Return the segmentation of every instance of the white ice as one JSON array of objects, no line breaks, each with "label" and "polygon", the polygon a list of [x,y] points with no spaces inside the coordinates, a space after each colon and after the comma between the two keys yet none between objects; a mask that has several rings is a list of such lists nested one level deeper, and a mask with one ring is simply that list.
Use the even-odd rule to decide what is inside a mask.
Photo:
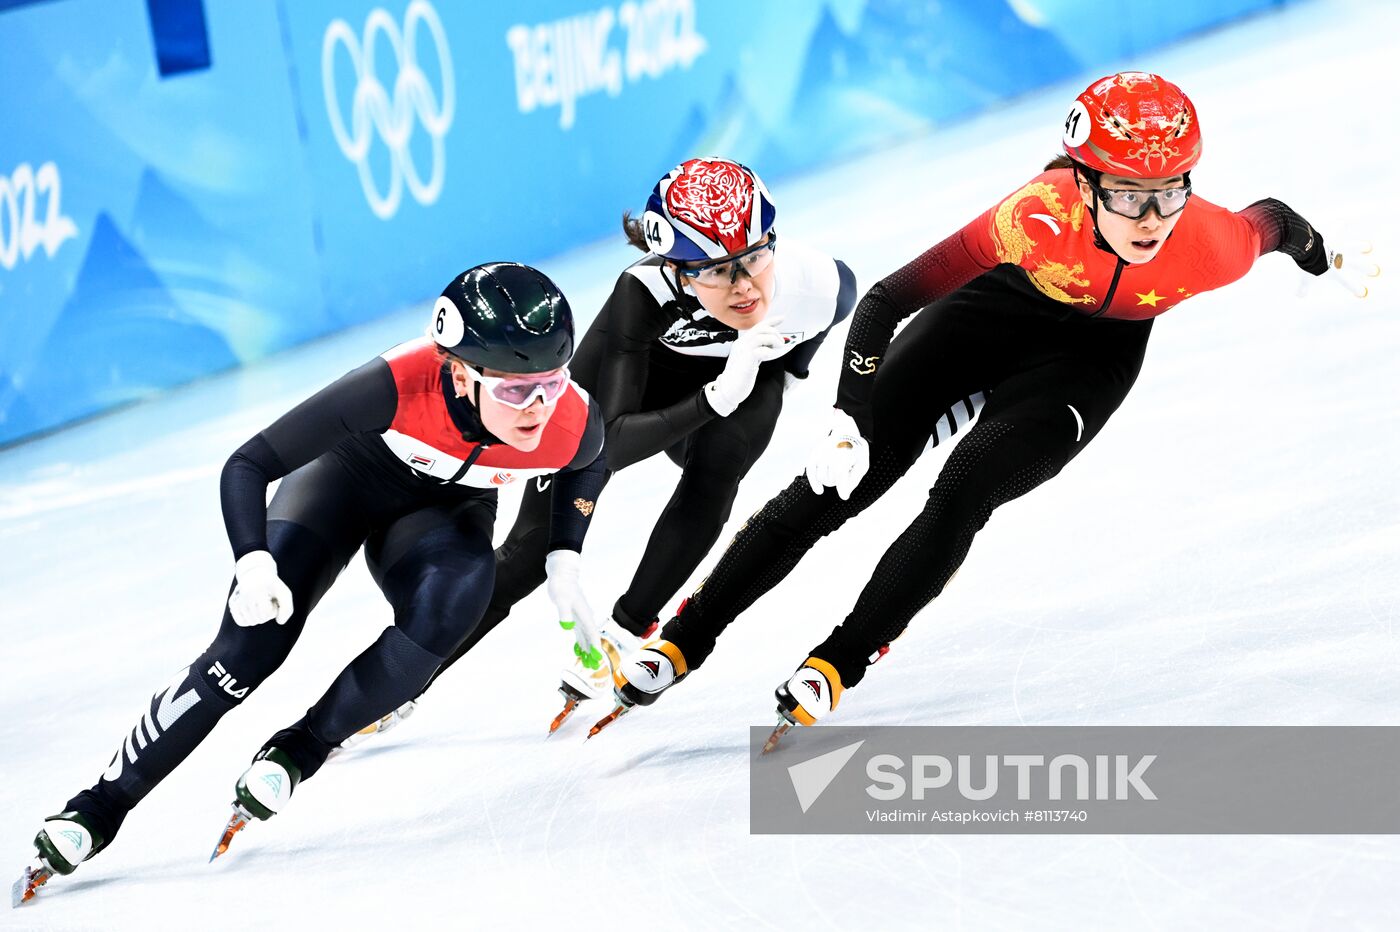
[{"label": "white ice", "polygon": [[[773,688],[845,613],[884,547],[917,509],[945,454],[929,454],[884,501],[823,546],[731,629],[707,667],[661,701],[584,746],[582,721],[546,743],[564,645],[541,592],[445,679],[407,724],[324,769],[277,819],[242,833],[228,857],[207,865],[236,777],[267,735],[297,717],[388,620],[388,611],[358,560],[320,606],[290,661],[130,816],[117,844],[0,924],[40,928],[574,927],[1001,928],[1106,926],[1286,928],[1395,927],[1400,844],[1391,836],[753,836],[748,833],[746,727],[771,721]],[[1386,277],[1365,302],[1321,281],[1300,301],[1293,263],[1272,255],[1242,283],[1195,299],[1160,319],[1140,383],[1100,439],[1056,480],[996,513],[955,581],[831,719],[842,724],[1400,724],[1400,517],[1395,478],[1400,455],[1400,302]],[[151,695],[212,638],[231,565],[218,511],[217,476],[226,454],[295,401],[375,353],[418,332],[427,310],[421,301],[383,321],[0,454],[0,561],[4,646],[0,659],[0,862],[18,875],[40,820],[94,780]],[[1164,71],[1190,90],[1208,138],[1197,191],[1235,209],[1269,194],[1289,202],[1332,241],[1368,236],[1393,270],[1399,261],[1395,88],[1400,6],[1351,2],[1302,4],[1118,66]],[[1093,75],[1085,75],[898,148],[774,185],[785,232],[846,258],[866,286],[1022,183],[1055,151],[1065,104]],[[660,458],[622,473],[602,499],[586,553],[592,598],[601,611],[622,591],[677,472]],[[741,489],[733,527],[795,475],[833,390],[840,336],[819,355],[813,380],[793,391],[771,448]],[[630,252],[610,241],[543,263],[583,310],[598,307]]]}]

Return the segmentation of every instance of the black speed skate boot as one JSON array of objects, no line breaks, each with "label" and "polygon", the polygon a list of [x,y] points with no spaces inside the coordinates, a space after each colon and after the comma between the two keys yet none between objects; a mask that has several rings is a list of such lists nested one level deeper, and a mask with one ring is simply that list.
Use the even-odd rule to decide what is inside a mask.
[{"label": "black speed skate boot", "polygon": [[840,674],[829,662],[816,657],[809,657],[788,679],[777,687],[775,693],[778,703],[779,722],[765,744],[762,753],[767,753],[775,747],[784,734],[796,725],[811,726],[837,706],[843,691]]},{"label": "black speed skate boot", "polygon": [[210,862],[227,851],[234,835],[254,819],[262,821],[269,819],[284,808],[301,778],[301,770],[287,752],[275,747],[261,750],[236,783],[232,814],[220,840],[210,857]]},{"label": "black speed skate boot", "polygon": [[74,872],[80,863],[89,858],[105,845],[105,840],[86,814],[75,811],[70,811],[48,817],[34,839],[37,856],[12,887],[12,907],[16,907],[34,898],[39,887],[55,874],[68,875]]},{"label": "black speed skate boot", "polygon": [[624,658],[613,674],[614,697],[617,704],[612,712],[593,726],[589,733],[589,739],[638,705],[650,705],[666,690],[683,679],[689,672],[684,656],[676,645],[663,639],[648,643]]},{"label": "black speed skate boot", "polygon": [[549,728],[549,735],[554,735],[583,702],[607,695],[624,660],[636,652],[643,639],[653,634],[658,626],[656,617],[645,623],[639,623],[626,614],[619,599],[610,617],[599,626],[599,663],[593,667],[584,667],[581,656],[576,656],[574,664],[562,672],[559,692],[565,703],[563,710],[553,719]]}]

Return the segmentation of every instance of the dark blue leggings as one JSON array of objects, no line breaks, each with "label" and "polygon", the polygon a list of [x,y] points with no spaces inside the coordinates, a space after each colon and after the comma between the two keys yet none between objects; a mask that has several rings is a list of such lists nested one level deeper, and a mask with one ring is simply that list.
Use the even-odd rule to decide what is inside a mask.
[{"label": "dark blue leggings", "polygon": [[495,492],[375,480],[375,473],[348,453],[336,450],[285,477],[269,507],[268,542],[280,576],[293,593],[295,612],[287,623],[240,627],[225,609],[217,636],[203,653],[151,699],[148,710],[123,741],[102,779],[65,806],[94,815],[109,842],[128,811],[192,752],[227,712],[244,700],[283,663],[301,633],[310,613],[362,544],[372,576],[393,608],[393,623],[337,676],[320,699],[295,723],[266,742],[288,752],[308,779],[343,739],[418,694],[441,663],[478,624],[490,599],[496,567],[491,542],[496,503]]}]

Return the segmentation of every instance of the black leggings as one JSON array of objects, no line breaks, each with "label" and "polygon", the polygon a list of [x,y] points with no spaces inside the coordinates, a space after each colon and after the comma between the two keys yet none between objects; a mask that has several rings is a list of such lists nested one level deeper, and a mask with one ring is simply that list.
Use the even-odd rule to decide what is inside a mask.
[{"label": "black leggings", "polygon": [[[751,394],[730,416],[711,420],[667,449],[666,454],[682,471],[680,480],[654,527],[631,582],[612,609],[612,616],[636,635],[645,631],[708,553],[728,520],[741,481],[768,446],[781,409],[784,381],[781,366],[765,365]],[[550,518],[550,492],[532,481],[526,491],[514,526],[497,552],[496,586],[483,619],[443,665],[438,677],[510,614],[512,607],[544,582]],[[699,383],[653,370],[649,391],[695,391]]]},{"label": "black leggings", "polygon": [[310,613],[362,544],[372,576],[394,609],[394,623],[344,669],[304,717],[266,742],[289,753],[306,779],[315,773],[331,750],[351,734],[419,693],[434,671],[480,620],[490,596],[494,575],[491,536],[496,504],[494,491],[433,486],[410,475],[390,476],[344,445],[284,477],[268,509],[268,543],[281,577],[293,594],[295,612],[285,624],[237,625],[225,608],[218,634],[206,650],[156,695],[98,783],[66,805],[94,816],[109,842],[128,811],[191,753],[227,712],[240,703],[282,664],[300,635]]},{"label": "black leggings", "polygon": [[989,397],[978,422],[953,449],[920,513],[886,551],[850,613],[811,654],[832,663],[847,688],[859,682],[868,666],[953,576],[994,509],[1053,477],[1096,436],[1129,391],[1141,367],[1152,322],[1066,317],[1059,309],[1007,287],[997,275],[989,275],[922,311],[895,340],[874,382],[875,420],[870,469],[847,502],[830,490],[816,496],[802,475],[756,513],[738,533],[713,571],[661,635],[678,646],[692,669],[705,662],[725,626],[780,582],[816,542],[879,499],[909,468],[936,435],[937,419],[946,406],[981,390]]}]

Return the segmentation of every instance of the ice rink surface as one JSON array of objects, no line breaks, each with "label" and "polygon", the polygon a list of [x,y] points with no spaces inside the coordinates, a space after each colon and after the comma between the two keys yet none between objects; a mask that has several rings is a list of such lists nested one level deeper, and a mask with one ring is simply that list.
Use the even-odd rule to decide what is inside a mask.
[{"label": "ice rink surface", "polygon": [[[772,690],[846,612],[884,548],[917,510],[947,451],[928,454],[889,496],[822,546],[732,628],[705,669],[660,702],[584,745],[585,724],[608,710],[598,701],[546,743],[566,644],[542,590],[439,684],[404,726],[329,764],[276,819],[243,832],[229,857],[207,865],[238,775],[267,735],[296,718],[390,618],[360,559],[323,601],[291,659],[131,816],[114,846],[22,910],[0,912],[0,928],[54,928],[668,928],[1392,928],[1400,911],[1400,840],[1383,836],[750,836],[746,726],[772,721]],[[1196,192],[1236,210],[1265,195],[1284,199],[1334,242],[1369,236],[1389,274],[1364,303],[1323,282],[1299,300],[1294,264],[1269,255],[1244,282],[1191,301],[1159,320],[1139,384],[1096,444],[1053,482],[996,512],[957,578],[829,721],[845,724],[1400,724],[1400,514],[1396,476],[1400,453],[1400,240],[1388,226],[1400,201],[1395,102],[1400,5],[1319,1],[1254,19],[1116,66],[1158,71],[1183,84],[1198,106],[1207,143]],[[0,864],[17,876],[41,819],[94,780],[151,695],[212,639],[232,564],[218,511],[217,474],[231,450],[304,395],[423,327],[426,299],[373,324],[0,454],[0,581],[5,649],[0,654]],[[1023,183],[1055,152],[1064,111],[1089,74],[892,150],[772,185],[783,231],[846,259],[865,287]],[[602,498],[585,554],[594,608],[605,611],[629,580],[643,541],[678,473],[660,456],[619,475]],[[833,391],[843,330],[818,355],[812,379],[792,391],[772,445],[742,488],[730,531],[796,474]],[[589,316],[632,252],[612,241],[540,263]],[[505,495],[497,539],[508,529],[515,498]]]}]

